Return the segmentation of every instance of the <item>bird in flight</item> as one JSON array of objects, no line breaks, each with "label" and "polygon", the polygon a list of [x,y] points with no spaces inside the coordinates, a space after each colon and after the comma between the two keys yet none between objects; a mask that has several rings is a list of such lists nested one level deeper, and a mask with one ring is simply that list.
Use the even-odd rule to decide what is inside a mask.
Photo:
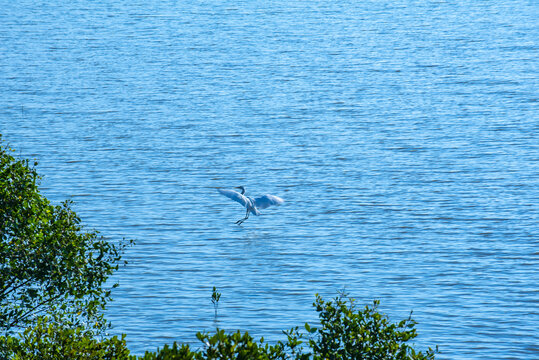
[{"label": "bird in flight", "polygon": [[245,218],[238,220],[236,224],[240,225],[249,218],[249,214],[252,213],[257,216],[261,215],[259,209],[264,209],[272,205],[280,205],[285,201],[279,197],[272,195],[264,195],[256,198],[252,198],[244,195],[245,193],[245,189],[243,186],[235,187],[241,190],[241,193],[233,190],[218,189],[219,193],[239,203],[246,208],[246,213]]}]

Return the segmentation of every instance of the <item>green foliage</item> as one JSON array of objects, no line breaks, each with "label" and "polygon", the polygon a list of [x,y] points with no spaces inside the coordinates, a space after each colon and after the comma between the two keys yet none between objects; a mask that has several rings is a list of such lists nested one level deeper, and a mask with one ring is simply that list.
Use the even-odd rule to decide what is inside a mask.
[{"label": "green foliage", "polygon": [[386,316],[377,311],[379,302],[375,300],[373,306],[367,306],[362,310],[358,310],[355,305],[354,299],[342,295],[327,303],[318,294],[314,305],[319,314],[320,328],[316,329],[306,324],[305,328],[311,335],[309,345],[312,350],[312,359],[394,359],[398,360],[417,359],[434,359],[434,352],[431,348],[425,354],[416,351],[406,343],[417,336],[415,328],[416,323],[410,317],[395,324],[391,323]]},{"label": "green foliage", "polygon": [[286,342],[280,342],[272,346],[265,344],[263,338],[256,342],[247,332],[242,334],[238,331],[229,335],[219,328],[215,334],[198,333],[197,337],[203,344],[203,350],[193,351],[186,345],[179,346],[176,342],[171,348],[167,346],[155,353],[147,352],[141,360],[163,360],[192,359],[196,360],[233,359],[281,360],[290,359],[300,360],[351,359],[374,360],[433,360],[436,351],[430,349],[424,354],[406,343],[417,336],[414,328],[416,324],[410,317],[395,324],[391,323],[386,316],[378,312],[378,300],[371,306],[367,306],[363,309],[356,308],[354,299],[341,295],[327,302],[317,295],[314,305],[319,314],[320,326],[316,328],[305,323],[306,334],[301,332],[297,327],[283,333],[287,336]]},{"label": "green foliage", "polygon": [[57,323],[70,327],[82,327],[102,330],[107,325],[101,313],[110,297],[111,288],[105,288],[105,282],[118,267],[122,252],[127,244],[112,244],[96,233],[84,231],[79,218],[71,208],[71,202],[67,201],[54,207],[38,190],[39,178],[35,169],[27,160],[20,160],[13,157],[10,150],[3,145],[0,134],[0,334],[8,335],[36,325],[39,318],[46,315]]},{"label": "green foliage", "polygon": [[180,345],[176,342],[174,342],[171,348],[166,344],[163,349],[159,350],[159,349],[155,352],[151,352],[147,351],[144,356],[139,357],[135,356],[132,356],[128,359],[133,360],[141,359],[139,360],[192,360],[196,359],[196,353],[191,351],[188,345]]},{"label": "green foliage", "polygon": [[62,359],[79,360],[127,360],[129,357],[129,351],[126,346],[125,338],[112,337],[101,341],[94,338],[92,333],[82,328],[64,328],[56,324],[49,322],[47,318],[42,318],[37,321],[36,327],[28,328],[18,337],[0,337],[0,358],[4,358],[12,360],[58,360]]},{"label": "green foliage", "polygon": [[218,305],[221,295],[222,294],[218,292],[216,287],[214,286],[212,291],[212,295],[211,300],[213,304],[215,312],[215,317],[217,317],[217,313]]},{"label": "green foliage", "polygon": [[[166,346],[155,353],[150,352],[146,352],[144,356],[137,358],[141,360],[208,360],[227,359],[250,360],[258,360],[287,359],[287,356],[280,344],[273,346],[264,343],[263,338],[257,342],[246,332],[242,335],[240,331],[234,333],[228,334],[223,330],[218,329],[215,334],[201,333],[197,333],[197,337],[204,345],[204,349],[199,351],[191,351],[188,345],[180,345],[175,342],[172,347]],[[135,360],[135,357],[130,358]]]},{"label": "green foliage", "polygon": [[265,344],[263,338],[256,342],[246,331],[242,336],[240,330],[228,335],[224,330],[218,330],[215,334],[198,333],[197,337],[205,346],[204,350],[195,354],[195,359],[206,359],[210,360],[217,359],[259,360],[272,359],[286,359],[285,354],[282,348],[279,344],[272,346]]}]

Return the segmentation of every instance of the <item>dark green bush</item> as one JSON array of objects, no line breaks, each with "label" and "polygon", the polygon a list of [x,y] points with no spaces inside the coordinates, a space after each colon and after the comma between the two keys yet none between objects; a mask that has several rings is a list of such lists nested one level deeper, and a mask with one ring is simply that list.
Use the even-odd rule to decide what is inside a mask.
[{"label": "dark green bush", "polygon": [[181,345],[176,342],[174,342],[171,348],[166,344],[163,349],[159,349],[155,352],[147,351],[144,356],[139,357],[135,356],[131,356],[129,360],[135,360],[139,359],[146,360],[192,360],[196,359],[196,353],[191,351],[188,345],[183,344]]},{"label": "dark green bush", "polygon": [[424,354],[416,350],[406,343],[417,336],[415,328],[416,322],[410,317],[395,324],[391,323],[385,315],[379,313],[377,309],[379,302],[375,300],[373,306],[367,306],[362,310],[356,308],[354,299],[344,296],[340,296],[331,301],[326,302],[318,294],[314,305],[318,311],[321,325],[318,329],[313,328],[306,324],[306,329],[311,335],[308,346],[312,349],[312,359],[396,359],[400,360],[413,359],[434,359],[434,352],[431,348]]},{"label": "dark green bush", "polygon": [[283,333],[287,336],[286,342],[280,342],[272,346],[263,343],[263,338],[258,341],[254,340],[246,331],[243,335],[238,331],[229,335],[220,329],[214,334],[198,333],[197,336],[203,345],[203,350],[193,351],[186,345],[179,346],[176,342],[171,348],[167,346],[155,353],[149,352],[138,359],[149,360],[157,359],[162,360],[195,359],[200,360],[226,359],[265,360],[290,359],[303,360],[348,359],[377,360],[433,360],[436,352],[429,348],[424,354],[406,343],[417,336],[415,328],[416,323],[410,317],[395,324],[391,323],[386,316],[377,312],[378,301],[362,309],[356,308],[354,299],[341,295],[330,301],[324,301],[318,294],[314,305],[319,314],[320,324],[318,328],[305,324],[306,333],[301,333],[297,327]]},{"label": "dark green bush", "polygon": [[107,326],[102,314],[106,303],[110,298],[110,288],[105,287],[106,280],[117,268],[125,245],[108,242],[94,231],[85,231],[78,216],[71,208],[71,203],[67,201],[60,205],[53,206],[38,190],[39,178],[34,167],[26,160],[17,159],[11,155],[11,150],[4,145],[0,134],[0,336],[16,333],[27,327],[33,327],[41,316],[47,316],[66,326],[91,328],[101,331]]},{"label": "dark green bush", "polygon": [[95,338],[92,332],[79,327],[77,328],[65,328],[50,322],[45,318],[41,318],[34,327],[26,329],[23,333],[16,337],[10,336],[0,338],[0,358],[4,359],[19,360],[61,360],[65,359],[76,360],[127,360],[129,357],[129,351],[126,346],[125,338],[112,337],[99,340]]},{"label": "dark green bush", "polygon": [[40,192],[38,187],[40,179],[33,165],[28,160],[18,159],[11,155],[13,151],[3,144],[0,133],[0,359],[126,359],[129,353],[125,345],[125,340],[116,338],[97,340],[96,336],[103,334],[108,325],[102,314],[106,304],[111,298],[111,287],[106,286],[106,281],[118,267],[125,244],[115,244],[107,241],[95,231],[85,231],[78,216],[72,209],[70,201],[54,206]]},{"label": "dark green bush", "polygon": [[[228,334],[223,330],[217,330],[216,334],[198,333],[197,338],[203,343],[204,349],[197,351],[191,351],[188,345],[180,345],[174,341],[172,347],[165,346],[164,348],[155,352],[146,352],[144,356],[137,358],[143,360],[208,360],[227,359],[250,360],[283,359],[287,358],[280,345],[271,346],[263,343],[263,339],[257,342],[246,332],[242,335],[240,331],[234,333]],[[132,357],[133,360],[137,357]]]}]

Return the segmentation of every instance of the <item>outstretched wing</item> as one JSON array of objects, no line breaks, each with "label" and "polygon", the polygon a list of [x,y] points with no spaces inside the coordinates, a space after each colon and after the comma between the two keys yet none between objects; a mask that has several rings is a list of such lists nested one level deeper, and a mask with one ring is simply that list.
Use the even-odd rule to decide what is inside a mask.
[{"label": "outstretched wing", "polygon": [[254,201],[255,206],[260,209],[264,209],[270,206],[275,205],[279,205],[285,202],[284,201],[283,199],[279,197],[271,195],[263,195],[263,196],[255,198]]},{"label": "outstretched wing", "polygon": [[248,198],[237,192],[232,190],[218,189],[219,193],[241,204],[242,206],[247,207],[248,203],[250,202]]}]

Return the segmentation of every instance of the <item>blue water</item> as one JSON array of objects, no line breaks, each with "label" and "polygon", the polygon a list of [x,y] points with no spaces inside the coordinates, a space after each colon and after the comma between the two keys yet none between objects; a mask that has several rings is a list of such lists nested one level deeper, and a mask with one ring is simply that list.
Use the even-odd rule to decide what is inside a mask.
[{"label": "blue water", "polygon": [[[0,133],[23,157],[38,159],[44,193],[56,202],[69,198],[86,224],[112,240],[130,238],[138,241],[124,256],[130,263],[114,276],[120,284],[106,313],[115,334],[124,333],[134,354],[177,340],[196,344],[195,331],[221,328],[246,330],[270,341],[282,340],[281,330],[317,320],[312,304],[316,292],[329,299],[343,289],[364,304],[380,298],[382,310],[397,322],[412,312],[418,323],[417,348],[440,345],[440,359],[530,359],[539,357],[539,230],[538,3],[534,1],[240,1],[3,1],[0,7]],[[241,206],[218,194],[216,188],[244,185],[249,195],[274,194],[287,200],[283,206],[263,210],[263,216],[249,218],[241,228],[233,223],[244,216]],[[213,285],[222,293],[216,320],[210,297]]]}]

